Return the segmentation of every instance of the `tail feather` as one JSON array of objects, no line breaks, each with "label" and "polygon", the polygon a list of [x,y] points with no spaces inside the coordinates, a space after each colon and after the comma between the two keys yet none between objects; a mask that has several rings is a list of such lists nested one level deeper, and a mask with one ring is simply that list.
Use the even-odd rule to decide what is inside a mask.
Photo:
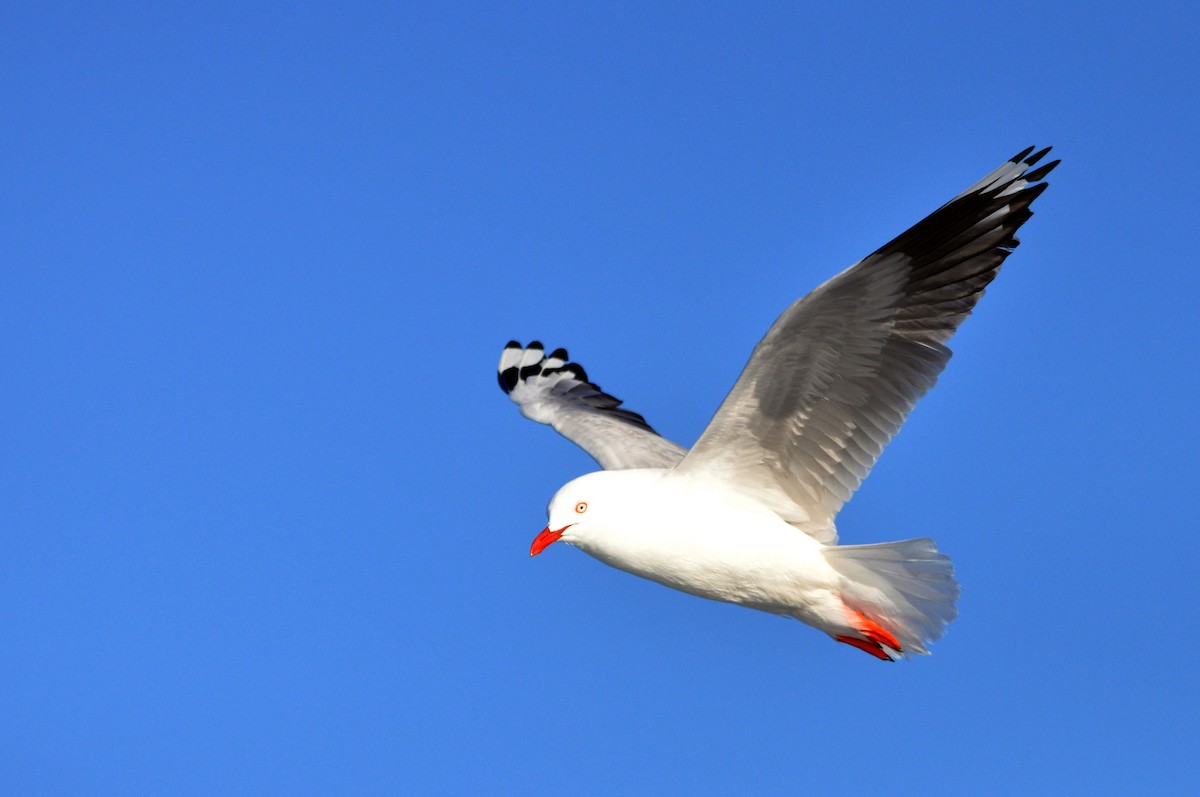
[{"label": "tail feather", "polygon": [[[829,547],[825,551],[827,561],[842,576],[841,597],[846,606],[891,635],[899,644],[897,651],[902,654],[928,654],[927,644],[943,636],[945,626],[956,616],[956,601],[960,592],[950,559],[938,551],[932,539],[920,538],[888,543]],[[869,626],[854,629],[869,641],[878,642]]]}]

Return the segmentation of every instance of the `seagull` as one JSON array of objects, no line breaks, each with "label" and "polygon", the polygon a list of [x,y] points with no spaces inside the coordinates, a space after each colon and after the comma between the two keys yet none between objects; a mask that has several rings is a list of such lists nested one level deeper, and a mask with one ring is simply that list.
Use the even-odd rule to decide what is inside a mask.
[{"label": "seagull", "polygon": [[560,347],[547,354],[541,343],[508,342],[499,361],[499,384],[526,418],[549,425],[590,454],[603,470],[571,480],[549,501],[547,526],[533,539],[531,557],[560,540],[611,566],[689,594],[795,618],[885,662],[926,652],[955,617],[959,590],[950,560],[929,537],[877,544],[839,545],[835,519],[919,399],[932,387],[952,354],[946,344],[1019,242],[1014,233],[1033,215],[1029,205],[1048,187],[1045,178],[1059,160],[1033,168],[1050,150],[1022,151],[901,235],[791,304],[770,327],[705,430],[690,450],[660,436],[641,416],[604,391]]}]

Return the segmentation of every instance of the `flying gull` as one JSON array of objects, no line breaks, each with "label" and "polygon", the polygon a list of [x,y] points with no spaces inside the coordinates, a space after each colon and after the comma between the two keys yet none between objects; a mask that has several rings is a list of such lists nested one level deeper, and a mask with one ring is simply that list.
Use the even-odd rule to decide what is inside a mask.
[{"label": "flying gull", "polygon": [[946,344],[1018,243],[1015,232],[1033,214],[1029,207],[1048,185],[1043,181],[1059,160],[1034,168],[1049,150],[1026,149],[895,239],[792,304],[768,330],[705,430],[690,450],[659,436],[644,418],[598,387],[561,347],[547,354],[540,343],[506,345],[499,363],[499,384],[527,418],[549,425],[589,453],[604,470],[571,480],[550,500],[547,526],[534,540],[529,554],[536,556],[555,541],[567,542],[611,566],[691,594],[795,618],[884,661],[926,652],[955,616],[959,590],[949,558],[928,538],[864,545],[838,545],[835,519],[919,399],[932,387],[952,354]]}]

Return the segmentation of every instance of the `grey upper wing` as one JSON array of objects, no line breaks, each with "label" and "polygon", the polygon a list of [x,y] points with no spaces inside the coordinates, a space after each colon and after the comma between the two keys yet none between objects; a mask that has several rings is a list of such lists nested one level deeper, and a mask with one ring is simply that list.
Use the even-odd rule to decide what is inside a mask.
[{"label": "grey upper wing", "polygon": [[1029,205],[1048,185],[1040,182],[1059,161],[1030,169],[1049,149],[1030,156],[1030,147],[886,245],[788,307],[756,347],[746,367],[699,440],[676,469],[680,472],[701,471],[715,474],[729,485],[753,494],[793,524],[824,542],[837,541],[833,518],[862,481],[918,400],[931,388],[952,354],[946,344],[1018,243],[1013,233],[1032,215]]},{"label": "grey upper wing", "polygon": [[519,407],[525,417],[550,426],[585,450],[605,469],[625,469],[675,466],[683,457],[686,449],[658,435],[639,414],[620,407],[622,401],[604,392],[589,380],[583,367],[571,362],[565,349],[557,349],[546,357],[541,343],[533,342],[526,349],[514,340],[506,345],[500,360],[498,375],[500,386]]}]

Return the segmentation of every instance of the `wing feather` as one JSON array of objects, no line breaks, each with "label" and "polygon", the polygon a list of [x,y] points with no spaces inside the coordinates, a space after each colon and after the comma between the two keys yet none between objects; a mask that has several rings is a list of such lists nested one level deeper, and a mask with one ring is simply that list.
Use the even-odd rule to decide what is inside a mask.
[{"label": "wing feather", "polygon": [[559,433],[581,447],[605,469],[672,467],[682,459],[686,449],[658,435],[640,414],[621,407],[622,402],[590,381],[582,366],[571,362],[565,349],[559,348],[547,356],[541,343],[535,342],[526,347],[512,340],[506,346],[501,356],[498,372],[499,385],[519,407],[524,416],[540,423],[551,425]]},{"label": "wing feather", "polygon": [[699,440],[675,469],[680,473],[705,472],[760,499],[794,525],[824,542],[836,542],[835,516],[859,485],[919,399],[933,386],[952,353],[945,344],[970,312],[1018,242],[1014,233],[1032,214],[1030,205],[1048,185],[1041,181],[1059,161],[1030,170],[1048,151],[1029,149],[1018,154],[954,199],[868,257],[839,274],[787,309],[756,347],[746,367]]}]

